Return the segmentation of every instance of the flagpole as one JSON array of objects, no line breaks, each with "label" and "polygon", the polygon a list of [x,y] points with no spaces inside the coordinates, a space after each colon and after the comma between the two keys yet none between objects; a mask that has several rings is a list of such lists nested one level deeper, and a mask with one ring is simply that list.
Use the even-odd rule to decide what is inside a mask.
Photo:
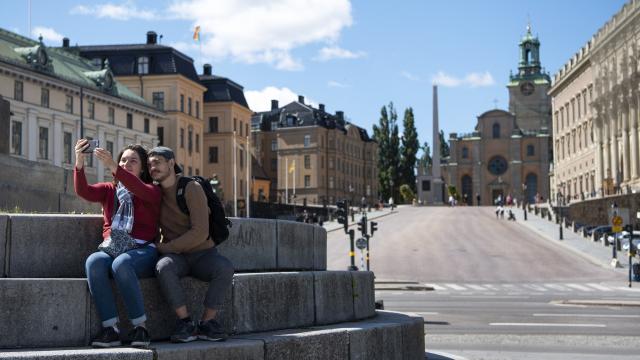
[{"label": "flagpole", "polygon": [[285,166],[284,170],[285,174],[285,195],[286,201],[285,199],[285,204],[288,204],[289,197],[288,196],[288,161],[286,157],[285,158]]},{"label": "flagpole", "polygon": [[252,197],[250,193],[250,159],[251,161],[250,154],[250,146],[249,142],[250,140],[248,135],[247,137],[247,146],[246,159],[247,163],[246,168],[246,192],[247,196],[245,197],[246,209],[246,217],[249,218],[250,216],[250,202]]},{"label": "flagpole", "polygon": [[295,199],[296,193],[296,173],[295,158],[293,161],[293,196]]},{"label": "flagpole", "polygon": [[237,217],[237,159],[236,138],[236,133],[237,132],[233,131],[233,182],[234,204],[234,217]]}]

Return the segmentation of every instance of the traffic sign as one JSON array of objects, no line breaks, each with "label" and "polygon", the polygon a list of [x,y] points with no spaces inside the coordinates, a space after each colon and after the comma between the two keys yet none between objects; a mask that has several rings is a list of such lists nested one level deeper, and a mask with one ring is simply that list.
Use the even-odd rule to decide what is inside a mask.
[{"label": "traffic sign", "polygon": [[623,221],[622,217],[615,215],[612,219],[612,232],[617,233],[621,232],[622,231],[622,227]]},{"label": "traffic sign", "polygon": [[367,241],[366,238],[362,237],[363,238],[358,238],[356,241],[356,247],[361,250],[362,250],[366,249],[367,245]]}]

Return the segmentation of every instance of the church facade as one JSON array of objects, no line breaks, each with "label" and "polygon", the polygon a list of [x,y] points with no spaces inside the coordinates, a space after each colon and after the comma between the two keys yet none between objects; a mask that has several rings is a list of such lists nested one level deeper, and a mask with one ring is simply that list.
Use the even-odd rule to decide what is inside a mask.
[{"label": "church facade", "polygon": [[470,205],[493,205],[498,196],[504,199],[509,195],[520,202],[524,200],[530,203],[541,200],[546,201],[549,195],[549,168],[551,156],[551,102],[548,93],[551,83],[549,75],[542,70],[540,59],[540,43],[528,27],[527,32],[520,42],[520,57],[517,73],[511,75],[507,88],[509,92],[509,111],[497,109],[486,111],[477,118],[477,123],[473,132],[466,134],[451,133],[449,139],[450,152],[448,157],[442,160],[442,172],[448,188],[455,187],[460,202]]}]

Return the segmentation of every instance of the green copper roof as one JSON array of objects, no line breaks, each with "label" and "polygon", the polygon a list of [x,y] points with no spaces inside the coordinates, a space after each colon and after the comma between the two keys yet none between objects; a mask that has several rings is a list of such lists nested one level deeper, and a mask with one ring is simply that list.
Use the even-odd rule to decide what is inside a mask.
[{"label": "green copper roof", "polygon": [[531,32],[531,27],[529,23],[527,26],[527,30],[526,34],[522,37],[521,42],[521,44],[527,42],[531,42],[539,44],[539,42],[538,38],[533,36]]},{"label": "green copper roof", "polygon": [[153,108],[149,103],[122,84],[116,81],[105,72],[95,68],[87,59],[78,56],[61,48],[50,48],[39,42],[0,28],[0,62],[4,62],[71,83],[75,85],[101,92],[148,107]]}]

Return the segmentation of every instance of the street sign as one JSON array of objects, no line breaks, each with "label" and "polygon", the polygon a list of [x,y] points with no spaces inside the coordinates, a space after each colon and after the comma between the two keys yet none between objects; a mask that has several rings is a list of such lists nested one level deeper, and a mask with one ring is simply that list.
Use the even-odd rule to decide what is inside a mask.
[{"label": "street sign", "polygon": [[622,231],[622,227],[623,221],[622,217],[615,215],[612,219],[612,232],[617,233],[621,232]]},{"label": "street sign", "polygon": [[367,241],[366,239],[362,237],[363,238],[358,238],[356,241],[356,247],[361,250],[362,250],[366,249],[367,245]]}]

